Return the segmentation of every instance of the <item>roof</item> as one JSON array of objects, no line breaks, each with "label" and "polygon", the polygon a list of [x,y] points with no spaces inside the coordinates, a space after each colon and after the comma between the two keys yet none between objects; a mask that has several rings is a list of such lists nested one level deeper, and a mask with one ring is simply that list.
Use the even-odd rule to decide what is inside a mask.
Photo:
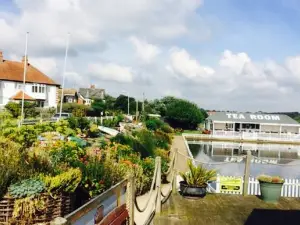
[{"label": "roof", "polygon": [[[20,91],[18,92],[13,96],[9,99],[16,100],[22,100],[23,96],[23,91]],[[35,99],[25,93],[24,94],[24,100],[26,100],[30,101],[35,100]]]},{"label": "roof", "polygon": [[[18,62],[6,60],[3,60],[0,64],[0,80],[18,81],[23,82],[24,64],[23,62]],[[58,84],[53,80],[37,69],[29,63],[28,62],[26,78],[26,82],[37,83],[43,84],[54,85],[58,86],[60,84]]]},{"label": "roof", "polygon": [[84,98],[90,98],[88,99],[97,98],[103,98],[104,93],[104,89],[90,88],[79,88],[79,89],[78,93]]},{"label": "roof", "polygon": [[297,121],[293,119],[286,115],[271,114],[257,113],[244,113],[218,112],[213,112],[207,119],[207,120],[218,121],[226,121],[248,123],[258,123],[275,124],[279,124],[300,125]]},{"label": "roof", "polygon": [[[69,88],[65,88],[63,91],[64,95],[70,95],[75,96],[77,91],[76,89]],[[62,89],[59,89],[58,92],[59,97],[60,96],[62,92]]]}]

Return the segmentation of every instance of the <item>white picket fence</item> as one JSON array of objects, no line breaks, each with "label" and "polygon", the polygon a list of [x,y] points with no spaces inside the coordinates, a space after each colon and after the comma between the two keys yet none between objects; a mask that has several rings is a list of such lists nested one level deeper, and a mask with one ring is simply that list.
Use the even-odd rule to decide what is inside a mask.
[{"label": "white picket fence", "polygon": [[[285,179],[285,182],[282,188],[281,195],[283,197],[300,197],[300,180],[298,179]],[[260,195],[260,187],[259,183],[257,179],[253,177],[250,177],[249,179],[248,190],[248,194],[251,195]],[[242,194],[243,192],[243,187],[241,187],[241,190],[237,191],[225,190],[221,190],[221,187],[219,179],[217,179],[216,184],[216,188],[215,192],[217,193],[232,194]],[[242,178],[242,182],[243,184],[243,180]],[[240,185],[243,186],[243,185],[244,184]]]}]

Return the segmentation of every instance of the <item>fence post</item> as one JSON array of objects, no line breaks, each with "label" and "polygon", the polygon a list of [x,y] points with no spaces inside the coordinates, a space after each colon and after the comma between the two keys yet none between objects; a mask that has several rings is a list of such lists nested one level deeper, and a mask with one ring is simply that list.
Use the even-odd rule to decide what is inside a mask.
[{"label": "fence post", "polygon": [[173,178],[172,190],[173,194],[176,194],[177,192],[177,172],[176,168],[178,153],[178,148],[176,148],[174,152],[175,156],[174,154],[174,161],[172,166],[173,174],[174,177]]},{"label": "fence post", "polygon": [[134,219],[135,202],[135,182],[134,177],[135,176],[131,175],[128,180],[128,181],[130,185],[130,190],[128,190],[130,194],[129,195],[128,197],[130,198],[129,201],[129,225],[133,225],[135,224]]},{"label": "fence post", "polygon": [[250,174],[251,156],[252,158],[251,152],[249,149],[247,152],[245,167],[244,173],[244,177],[243,194],[244,196],[248,195],[248,186]]},{"label": "fence post", "polygon": [[157,194],[156,209],[156,213],[160,213],[161,211],[161,157],[156,157],[157,165],[157,169],[156,184]]}]

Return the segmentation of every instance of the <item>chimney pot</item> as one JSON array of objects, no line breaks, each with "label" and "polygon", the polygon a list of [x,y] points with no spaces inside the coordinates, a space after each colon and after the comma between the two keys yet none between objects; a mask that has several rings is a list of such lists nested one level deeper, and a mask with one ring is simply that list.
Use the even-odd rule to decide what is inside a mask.
[{"label": "chimney pot", "polygon": [[91,85],[90,87],[91,89],[95,89],[95,85]]}]

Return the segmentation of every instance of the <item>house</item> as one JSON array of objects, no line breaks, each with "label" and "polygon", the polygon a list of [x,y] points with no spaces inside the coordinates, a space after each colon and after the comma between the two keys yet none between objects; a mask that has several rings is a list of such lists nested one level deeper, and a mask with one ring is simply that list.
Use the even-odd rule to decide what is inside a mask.
[{"label": "house", "polygon": [[105,95],[105,90],[103,89],[99,89],[95,88],[95,85],[91,85],[91,87],[89,88],[79,88],[78,95],[78,103],[81,104],[90,105],[92,103],[93,99],[104,99]]},{"label": "house", "polygon": [[[3,58],[3,54],[0,50],[0,107],[4,106],[10,101],[14,101],[18,102],[22,100],[23,96],[23,90],[25,90],[24,97],[24,101],[30,101],[37,102],[38,106],[43,107],[57,107],[57,89],[60,85],[29,63],[27,57],[23,57],[21,62],[6,60]],[[24,63],[26,59],[27,65],[27,71],[25,81],[25,88],[23,88],[23,83]]]},{"label": "house", "polygon": [[[75,89],[70,88],[66,88],[64,89],[63,90],[63,103],[77,103],[78,101],[77,94],[77,90]],[[61,99],[62,89],[59,89],[58,91],[58,95],[59,101],[59,103]]]}]

